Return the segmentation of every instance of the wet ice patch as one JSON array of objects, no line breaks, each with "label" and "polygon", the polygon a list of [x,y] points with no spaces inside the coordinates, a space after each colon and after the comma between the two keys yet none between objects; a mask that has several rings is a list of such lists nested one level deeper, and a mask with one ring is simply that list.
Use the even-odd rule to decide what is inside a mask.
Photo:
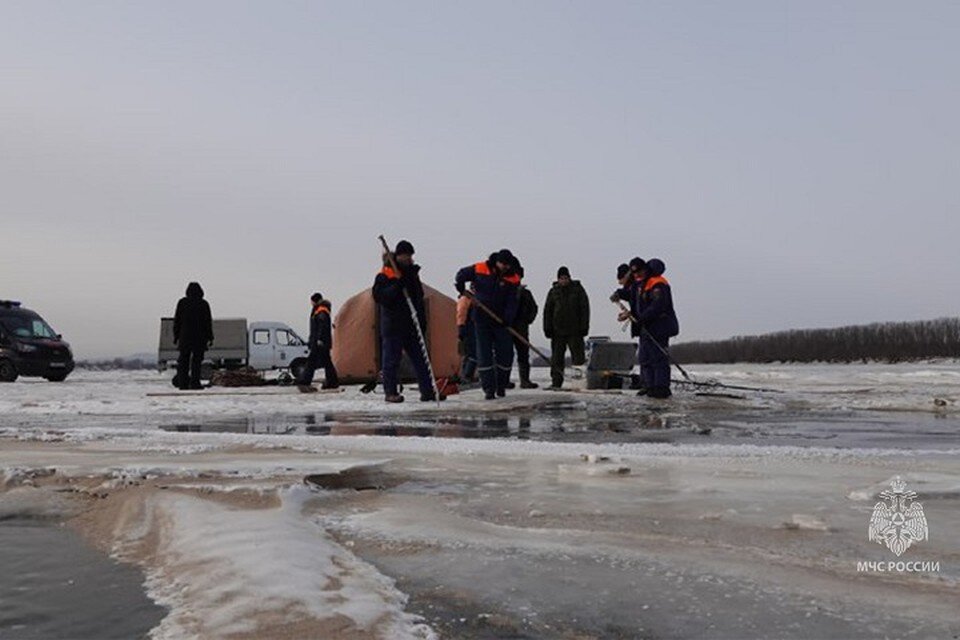
[{"label": "wet ice patch", "polygon": [[20,486],[0,494],[0,520],[19,519],[55,519],[72,515],[78,511],[78,505],[63,493],[47,488],[38,488],[30,486]]},{"label": "wet ice patch", "polygon": [[[170,608],[170,613],[151,634],[154,639],[190,637],[223,637],[243,633],[256,633],[265,624],[308,624],[310,629],[325,629],[324,624],[355,628],[386,638],[433,638],[433,632],[413,616],[404,612],[406,596],[395,588],[393,581],[334,542],[325,532],[301,514],[303,504],[312,494],[301,486],[282,491],[279,509],[239,510],[186,495],[164,493],[152,496],[141,518],[139,531],[135,525],[119,553],[130,553],[156,535],[152,568],[148,581],[149,593],[157,602]],[[308,633],[323,635],[322,630]]]},{"label": "wet ice patch", "polygon": [[[951,474],[916,472],[898,474],[907,484],[911,490],[916,492],[920,498],[960,498],[960,476]],[[856,489],[848,493],[848,499],[856,501],[868,501],[876,499],[882,491],[889,489],[892,482],[896,476],[891,476],[883,480],[863,488]]]}]

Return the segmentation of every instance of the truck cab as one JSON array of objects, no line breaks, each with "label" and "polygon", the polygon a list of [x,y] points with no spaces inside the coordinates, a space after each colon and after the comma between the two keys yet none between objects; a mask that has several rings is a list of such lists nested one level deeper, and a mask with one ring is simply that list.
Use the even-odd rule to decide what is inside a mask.
[{"label": "truck cab", "polygon": [[294,330],[284,323],[276,322],[251,322],[249,326],[249,357],[248,366],[260,371],[287,369],[293,369],[299,367],[292,367],[291,363],[297,362],[298,366],[305,364],[297,361],[306,359],[309,351],[306,341],[299,337]]},{"label": "truck cab", "polygon": [[62,382],[75,367],[73,356],[69,344],[62,339],[39,314],[21,306],[21,303],[8,300],[0,300],[0,382],[13,382],[20,376],[43,377],[52,382]]}]

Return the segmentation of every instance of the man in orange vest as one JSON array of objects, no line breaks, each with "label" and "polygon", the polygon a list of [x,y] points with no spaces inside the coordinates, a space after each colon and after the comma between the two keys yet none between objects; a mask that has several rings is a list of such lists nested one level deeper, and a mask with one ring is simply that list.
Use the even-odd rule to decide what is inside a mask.
[{"label": "man in orange vest", "polygon": [[513,340],[506,328],[515,322],[519,303],[518,289],[521,279],[514,269],[519,263],[509,250],[504,249],[491,255],[487,260],[460,269],[456,276],[455,285],[460,295],[465,295],[467,282],[473,282],[476,299],[496,314],[503,323],[498,322],[480,309],[475,309],[475,327],[477,346],[478,371],[486,399],[492,400],[498,397],[504,397],[512,369],[514,350]]},{"label": "man in orange vest", "polygon": [[[638,357],[645,386],[638,394],[656,398],[667,398],[671,396],[670,385],[670,377],[669,338],[679,335],[679,323],[675,312],[670,284],[664,276],[665,266],[662,260],[654,258],[647,262],[638,273],[633,314],[640,329],[640,338]],[[625,313],[620,316],[626,320]]]},{"label": "man in orange vest", "polygon": [[308,342],[309,353],[306,366],[297,382],[300,391],[306,393],[315,391],[312,382],[317,368],[323,367],[325,372],[325,378],[321,388],[326,389],[335,389],[339,387],[339,378],[331,357],[332,339],[331,303],[323,298],[320,293],[315,293],[310,297],[311,305],[310,328]]},{"label": "man in orange vest", "polygon": [[[422,333],[427,336],[427,319],[424,301],[424,290],[419,276],[420,266],[414,263],[414,246],[408,241],[402,240],[395,246],[394,259],[401,272],[396,273],[388,261],[375,279],[372,290],[374,299],[378,303],[381,340],[381,365],[386,403],[399,403],[404,401],[404,396],[399,393],[398,373],[403,353],[406,353],[417,377],[422,402],[431,402],[437,400],[427,364],[420,344],[411,312],[406,300],[408,293],[417,312]],[[446,397],[441,393],[440,401]]]}]

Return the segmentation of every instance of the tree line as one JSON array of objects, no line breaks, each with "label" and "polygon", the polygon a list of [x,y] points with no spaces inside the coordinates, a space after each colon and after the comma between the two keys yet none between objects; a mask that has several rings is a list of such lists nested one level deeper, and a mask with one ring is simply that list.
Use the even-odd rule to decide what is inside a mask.
[{"label": "tree line", "polygon": [[960,357],[960,318],[942,318],[924,321],[879,323],[824,329],[789,330],[756,336],[740,336],[718,341],[696,341],[677,344],[671,347],[671,353],[680,363],[791,362],[831,362],[844,363],[858,361],[898,362],[939,357]]}]

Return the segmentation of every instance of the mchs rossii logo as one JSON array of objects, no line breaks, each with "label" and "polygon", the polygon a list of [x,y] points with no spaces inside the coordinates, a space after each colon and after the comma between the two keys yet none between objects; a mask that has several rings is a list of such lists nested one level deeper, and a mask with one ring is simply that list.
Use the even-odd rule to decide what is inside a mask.
[{"label": "mchs rossii logo", "polygon": [[[895,556],[899,557],[914,544],[928,540],[929,530],[922,504],[917,499],[917,494],[907,489],[906,484],[899,475],[890,482],[890,488],[878,494],[881,499],[874,506],[868,528],[868,540],[886,546]],[[940,572],[939,562],[929,561],[858,561],[857,566],[858,571],[881,572]]]},{"label": "mchs rossii logo", "polygon": [[874,507],[868,530],[868,539],[884,545],[899,558],[913,543],[928,540],[928,527],[922,504],[916,499],[917,493],[906,490],[906,484],[898,475],[891,483],[891,488],[880,493],[881,500]]}]

